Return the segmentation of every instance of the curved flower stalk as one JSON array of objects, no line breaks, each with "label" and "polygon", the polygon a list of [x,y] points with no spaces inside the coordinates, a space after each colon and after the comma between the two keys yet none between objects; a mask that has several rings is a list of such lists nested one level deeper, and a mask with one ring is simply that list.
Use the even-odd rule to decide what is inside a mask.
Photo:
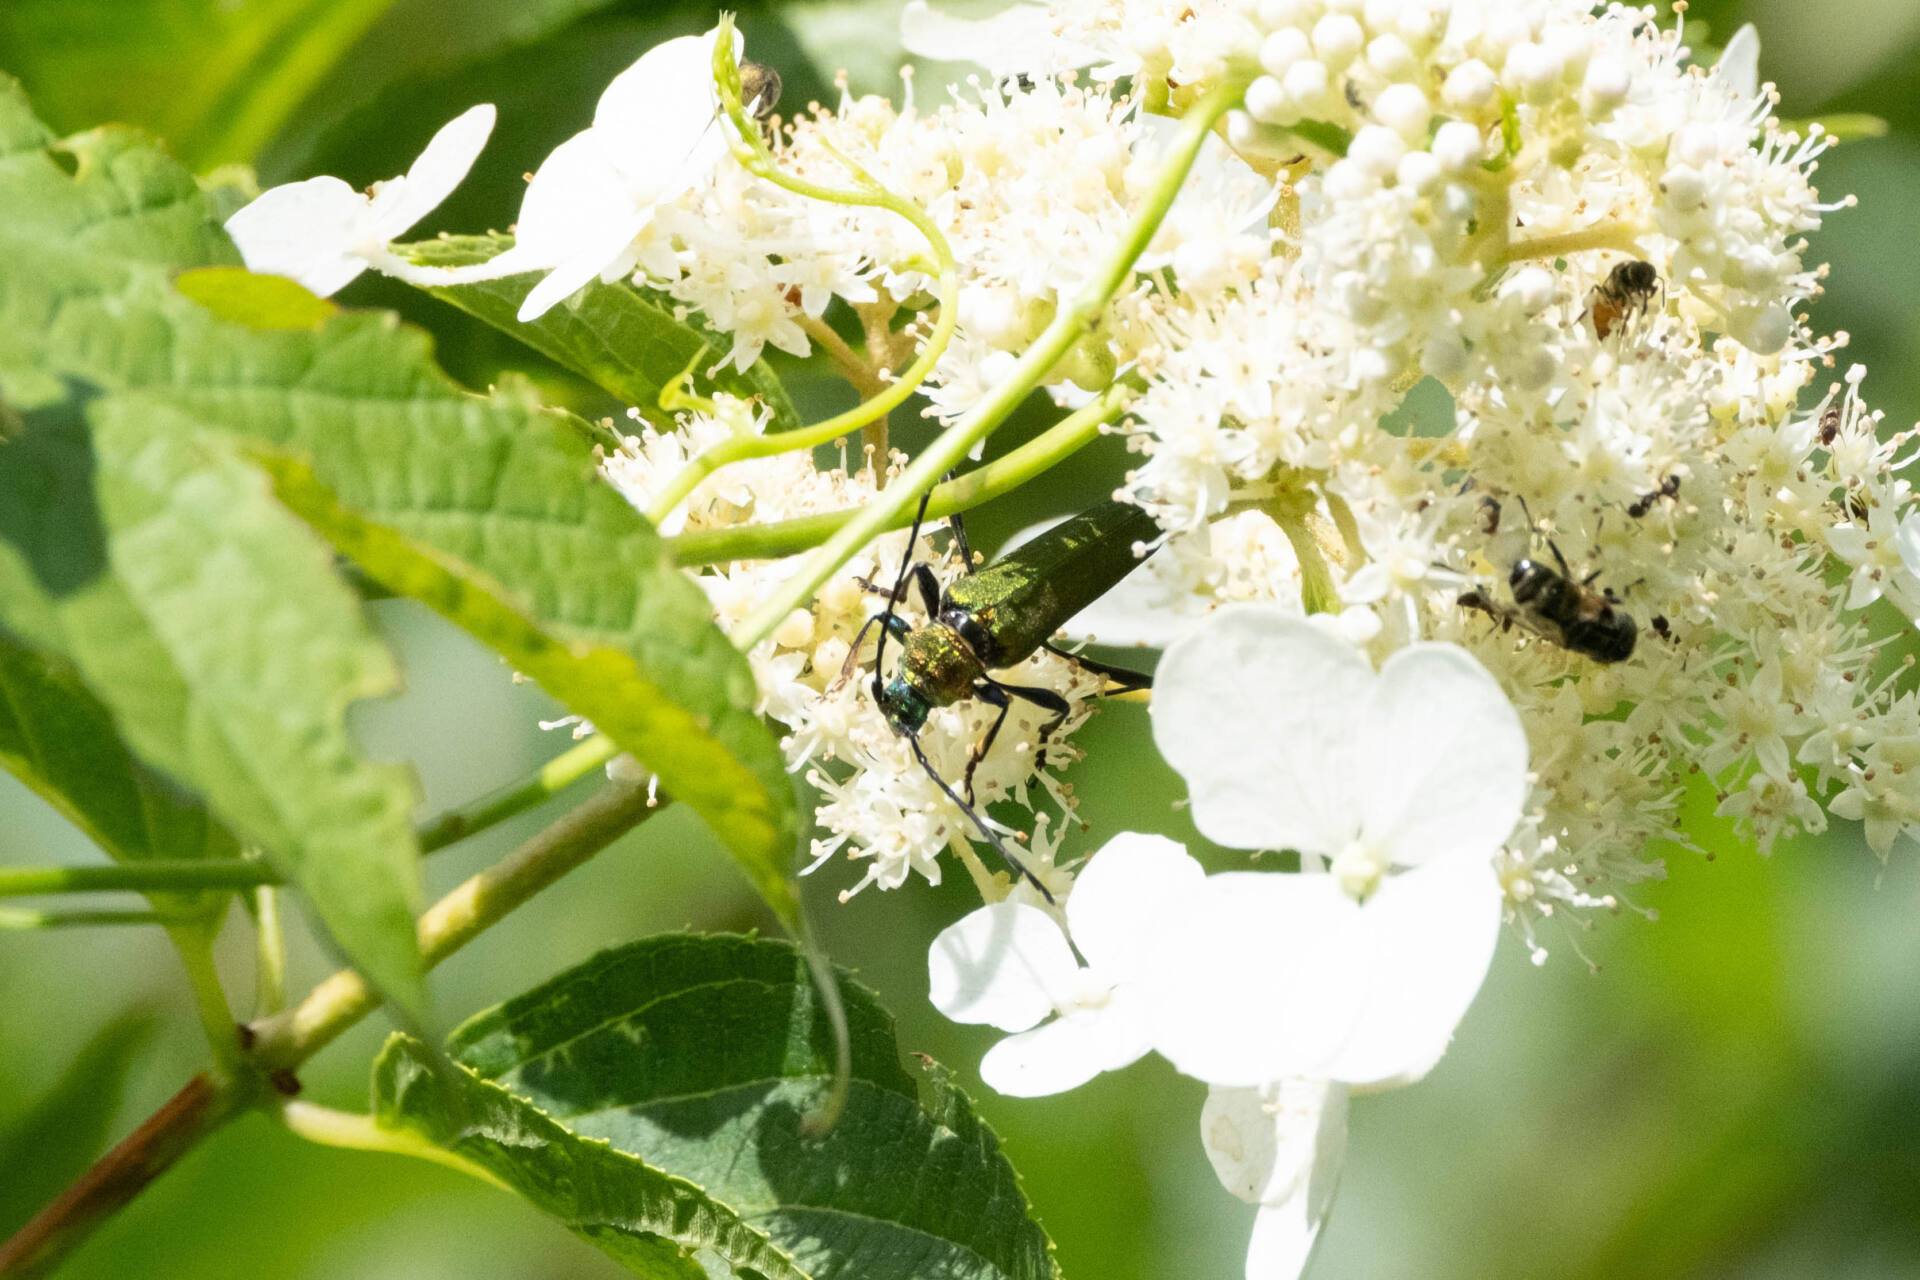
[{"label": "curved flower stalk", "polygon": [[417,271],[388,247],[448,197],[467,174],[488,139],[497,115],[492,104],[481,104],[460,115],[437,132],[405,175],[375,184],[365,193],[357,192],[340,179],[323,176],[271,188],[231,216],[225,224],[249,270],[292,278],[320,297],[329,297],[370,267],[411,280]]}]

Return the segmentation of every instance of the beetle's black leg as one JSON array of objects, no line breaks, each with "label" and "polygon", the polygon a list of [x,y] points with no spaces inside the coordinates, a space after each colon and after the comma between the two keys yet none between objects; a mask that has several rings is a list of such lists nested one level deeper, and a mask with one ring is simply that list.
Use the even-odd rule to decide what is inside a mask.
[{"label": "beetle's black leg", "polygon": [[865,620],[857,632],[849,653],[838,676],[827,689],[830,693],[851,678],[858,659],[858,654],[868,632],[877,622],[897,638],[903,639],[910,629],[907,623],[889,609],[880,613],[872,615]]},{"label": "beetle's black leg", "polygon": [[1104,694],[1132,692],[1152,687],[1153,678],[1151,674],[1113,666],[1064,649],[1049,641],[1043,643],[1042,648],[1051,653],[1069,660],[1082,668],[1103,676],[1119,688],[1103,691]]},{"label": "beetle's black leg", "polygon": [[956,549],[961,558],[964,573],[971,574],[977,570],[962,514],[956,512],[947,517],[948,523]]},{"label": "beetle's black leg", "polygon": [[998,709],[998,713],[982,740],[970,751],[968,763],[963,778],[963,792],[969,804],[975,803],[974,780],[975,772],[990,750],[1010,712],[1011,700],[1008,687],[991,680],[982,680],[976,683],[973,693],[982,701]]},{"label": "beetle's black leg", "polygon": [[1073,709],[1065,699],[1050,689],[1038,689],[1032,685],[1005,685],[996,679],[984,679],[973,686],[973,697],[999,707],[1000,711],[986,737],[975,748],[966,768],[966,788],[971,797],[973,793],[973,771],[987,755],[1008,711],[1008,699],[1021,699],[1051,713],[1055,716],[1043,725],[1033,740],[1033,769],[1046,768],[1046,742],[1064,722]]},{"label": "beetle's black leg", "polygon": [[[911,564],[909,575],[912,584],[920,593],[924,607],[930,618],[937,615],[941,593],[940,584],[931,567],[923,562]],[[863,577],[856,577],[855,581],[869,594],[887,597],[891,607],[905,602],[906,590],[904,585],[899,588],[897,594]]]},{"label": "beetle's black leg", "polygon": [[999,836],[988,827],[973,806],[961,799],[933,767],[920,745],[917,735],[909,733],[905,735],[918,762],[943,793],[965,813],[982,835],[1015,874],[1031,883],[1048,903],[1054,903],[1054,897],[1042,882],[1017,858],[1009,851]]}]

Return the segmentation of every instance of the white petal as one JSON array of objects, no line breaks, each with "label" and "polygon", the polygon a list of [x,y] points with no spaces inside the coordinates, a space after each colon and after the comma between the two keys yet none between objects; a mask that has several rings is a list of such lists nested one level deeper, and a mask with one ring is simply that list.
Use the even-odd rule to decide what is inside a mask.
[{"label": "white petal", "polygon": [[1728,41],[1715,70],[1741,98],[1753,98],[1758,93],[1758,67],[1760,51],[1760,42],[1757,30],[1752,23],[1746,23]]},{"label": "white petal", "polygon": [[1170,646],[1157,670],[1151,712],[1155,741],[1164,757],[1188,782],[1196,826],[1212,840],[1236,848],[1288,848],[1331,856],[1359,832],[1353,786],[1372,765],[1357,753],[1359,721],[1376,678],[1363,656],[1282,607],[1244,604],[1220,610]]},{"label": "white petal", "polygon": [[1502,891],[1486,856],[1458,855],[1386,879],[1359,912],[1373,957],[1372,980],[1345,1046],[1323,1067],[1331,1077],[1353,1085],[1383,1086],[1411,1083],[1423,1077],[1439,1059],[1484,980],[1498,939],[1502,910]]},{"label": "white petal", "polygon": [[[701,35],[672,38],[653,47],[611,81],[597,103],[593,125],[614,134],[631,133],[640,134],[670,128],[673,119],[698,120],[701,126],[711,119],[719,103],[712,70],[717,28]],[[734,29],[734,53],[737,61],[744,49],[744,33]]]},{"label": "white petal", "polygon": [[331,296],[369,265],[354,252],[370,237],[369,203],[366,197],[335,177],[319,177],[271,188],[230,217],[225,226],[251,272],[289,276],[319,296]]},{"label": "white petal", "polygon": [[[716,32],[672,39],[654,47],[608,85],[596,108],[593,129],[635,200],[647,203],[675,198],[702,178],[727,151],[726,137],[719,122],[719,103],[711,69]],[[736,60],[744,48],[744,38],[736,28],[734,35]]]},{"label": "white petal", "polygon": [[1291,1075],[1325,1076],[1323,1068],[1352,1038],[1354,1021],[1372,984],[1370,938],[1359,922],[1360,907],[1327,875],[1243,872],[1214,875],[1162,933],[1157,961],[1137,975],[1131,987],[1139,993],[1153,1046],[1186,1075],[1218,1085],[1257,1085]]},{"label": "white petal", "polygon": [[445,200],[466,176],[487,142],[497,114],[492,104],[481,104],[455,118],[436,133],[406,175],[385,186],[374,199],[375,235],[383,242],[397,238]]},{"label": "white petal", "polygon": [[1055,35],[1053,20],[1046,4],[1018,3],[983,20],[964,20],[930,7],[921,0],[912,0],[901,13],[900,42],[909,53],[931,60],[977,62],[996,80],[1023,73],[1045,73],[1057,66],[1086,66],[1102,60],[1100,52],[1064,42]]},{"label": "white petal", "polygon": [[1894,544],[1903,566],[1909,574],[1920,576],[1920,513],[1907,515],[1896,527],[1893,537]]},{"label": "white petal", "polygon": [[1073,1011],[1038,1028],[1006,1038],[987,1053],[981,1063],[982,1080],[1002,1095],[1024,1097],[1045,1096],[1079,1086],[1102,1072],[1123,1067],[1143,1056],[1149,1047],[1131,1019],[1110,1016],[1107,1010]]},{"label": "white petal", "polygon": [[552,268],[576,255],[584,242],[608,239],[612,228],[632,224],[634,204],[593,130],[581,132],[555,148],[542,163],[528,185],[514,229],[515,245],[509,252],[529,267]]},{"label": "white petal", "polygon": [[1476,852],[1486,859],[1511,834],[1527,795],[1528,744],[1518,716],[1493,677],[1466,651],[1450,644],[1417,644],[1397,652],[1384,664],[1363,717],[1360,784],[1363,828],[1368,843],[1386,852],[1394,865],[1410,866],[1457,852]]},{"label": "white petal", "polygon": [[1247,1264],[1248,1280],[1293,1280],[1304,1266],[1337,1187],[1345,1152],[1347,1090],[1324,1080],[1290,1079],[1259,1089],[1211,1089],[1202,1114],[1202,1141],[1221,1181],[1236,1196],[1264,1206],[1256,1221]]},{"label": "white petal", "polygon": [[1211,1087],[1201,1117],[1203,1145],[1218,1177],[1227,1191],[1250,1203],[1280,1203],[1306,1185],[1311,1174],[1327,1165],[1330,1146],[1337,1166],[1337,1152],[1344,1147],[1347,1089],[1325,1079],[1291,1077],[1262,1087]]},{"label": "white petal", "polygon": [[1023,1031],[1039,1022],[1058,1005],[1070,1001],[1080,969],[1059,926],[1043,910],[1022,904],[1001,902],[978,909],[938,934],[929,951],[930,998],[935,1007],[953,1021],[990,1024],[1007,1031]]},{"label": "white petal", "polygon": [[1186,897],[1204,888],[1205,870],[1175,841],[1157,835],[1123,832],[1108,840],[1076,878],[1066,906],[1067,923],[1074,943],[1090,964],[1109,980],[1122,980],[1153,958],[1150,942],[1162,922],[1174,914]]},{"label": "white petal", "polygon": [[646,227],[651,218],[650,209],[636,212],[629,211],[623,220],[611,221],[593,228],[571,255],[554,268],[524,299],[516,318],[523,323],[535,320],[588,284],[604,277],[609,267],[628,254],[632,242]]},{"label": "white petal", "polygon": [[1257,1215],[1250,1240],[1245,1273],[1248,1280],[1298,1280],[1310,1258],[1325,1214],[1314,1215],[1304,1195],[1275,1206],[1263,1206]]}]

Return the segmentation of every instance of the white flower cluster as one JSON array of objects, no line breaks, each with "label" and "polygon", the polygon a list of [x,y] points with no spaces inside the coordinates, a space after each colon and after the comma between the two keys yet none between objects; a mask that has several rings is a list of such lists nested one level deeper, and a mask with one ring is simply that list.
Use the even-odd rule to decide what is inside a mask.
[{"label": "white flower cluster", "polygon": [[[1191,614],[1232,598],[1300,599],[1303,568],[1275,555],[1267,583],[1211,548],[1223,519],[1274,521],[1316,560],[1334,595],[1307,603],[1375,615],[1350,631],[1379,659],[1420,638],[1456,639],[1492,668],[1520,711],[1534,747],[1534,799],[1501,860],[1510,913],[1527,933],[1558,907],[1613,907],[1613,888],[1659,872],[1645,851],[1662,839],[1688,843],[1676,823],[1686,785],[1698,773],[1761,849],[1839,816],[1864,819],[1877,852],[1920,834],[1920,789],[1912,769],[1920,707],[1906,673],[1878,671],[1866,606],[1880,596],[1920,618],[1920,523],[1903,470],[1909,435],[1882,440],[1858,393],[1862,369],[1819,383],[1844,339],[1815,337],[1795,312],[1819,287],[1800,238],[1828,212],[1810,182],[1826,137],[1783,133],[1756,78],[1757,40],[1743,30],[1708,72],[1645,10],[1558,0],[1275,0],[1225,6],[1059,2],[1039,21],[1032,6],[970,30],[975,44],[999,47],[1002,67],[1116,66],[1144,78],[1173,65],[1159,89],[1189,99],[1233,64],[1259,66],[1229,135],[1279,186],[1272,251],[1249,280],[1153,297],[1116,354],[1138,353],[1150,387],[1130,408],[1141,463],[1127,489],[1180,538],[1158,562],[1159,590]],[[1422,376],[1451,395],[1442,420],[1396,424],[1390,415]],[[1521,602],[1520,564],[1533,564],[1553,596]],[[1092,629],[1120,639],[1111,608]]]},{"label": "white flower cluster", "polygon": [[[820,185],[865,174],[923,210],[949,242],[959,278],[957,329],[926,389],[936,415],[951,421],[980,401],[1108,253],[1160,168],[1168,118],[1225,76],[1246,75],[1244,108],[1208,146],[1133,277],[1048,380],[1069,401],[1124,374],[1144,384],[1125,425],[1143,459],[1125,487],[1175,538],[1155,569],[1161,594],[1189,616],[1228,600],[1267,599],[1346,611],[1346,634],[1379,659],[1419,639],[1457,639],[1489,665],[1519,709],[1535,751],[1534,797],[1502,860],[1509,911],[1525,930],[1558,906],[1612,906],[1610,887],[1656,872],[1643,852],[1675,827],[1688,776],[1701,772],[1761,847],[1840,815],[1862,819],[1878,852],[1920,832],[1920,790],[1912,782],[1920,703],[1909,681],[1877,672],[1865,609],[1879,598],[1920,616],[1920,531],[1899,437],[1883,441],[1858,395],[1860,371],[1816,387],[1843,339],[1816,338],[1794,312],[1819,286],[1799,238],[1827,212],[1809,181],[1825,138],[1781,133],[1756,82],[1757,42],[1742,31],[1716,69],[1702,72],[1651,11],[1562,0],[1056,0],[969,25],[911,6],[908,42],[983,57],[1002,80],[928,113],[875,98],[846,99],[774,131],[780,166]],[[609,86],[591,127],[558,149],[530,184],[516,249],[460,278],[541,269],[528,319],[586,280],[638,272],[733,337],[728,359],[744,368],[768,344],[803,352],[834,297],[860,311],[882,384],[931,329],[937,254],[918,230],[889,210],[795,194],[728,161],[708,71],[710,36],[662,44]],[[333,290],[367,265],[425,279],[384,244],[455,184],[492,123],[482,107],[444,129],[411,174],[361,198],[330,178],[272,190],[230,224],[248,260]],[[941,811],[860,771],[831,794],[832,829],[865,847],[853,809]],[[796,482],[769,504],[726,499],[747,479],[710,481],[705,519],[757,520],[816,500]],[[1390,425],[1407,388],[1425,375],[1452,397],[1444,421]],[[648,451],[690,457],[698,423]],[[844,638],[838,615],[791,649]],[[919,839],[909,859],[925,867],[936,841]],[[808,657],[816,701],[832,685]]]},{"label": "white flower cluster", "polygon": [[[1079,621],[1083,632],[1170,646],[1153,698],[1156,742],[1189,781],[1199,828],[1227,848],[1298,853],[1302,872],[1203,872],[1167,841],[1127,834],[1071,874],[1043,817],[1022,855],[1049,893],[992,882],[953,794],[997,709],[972,699],[937,711],[908,739],[870,697],[872,643],[852,649],[908,557],[947,583],[962,569],[928,540],[889,534],[863,550],[751,651],[766,713],[787,727],[787,755],[822,791],[815,866],[843,850],[869,863],[859,886],[939,878],[942,849],[961,855],[991,903],[944,934],[933,950],[934,999],[950,1014],[1010,1030],[982,1072],[1006,1092],[1048,1093],[1156,1051],[1216,1088],[1202,1126],[1223,1183],[1263,1206],[1248,1274],[1296,1273],[1327,1210],[1348,1090],[1416,1080],[1437,1058],[1480,981],[1503,917],[1527,936],[1559,910],[1614,908],[1661,839],[1684,845],[1681,799],[1701,783],[1762,849],[1840,816],[1861,821],[1879,854],[1920,835],[1920,691],[1883,657],[1877,601],[1920,620],[1920,515],[1907,479],[1913,432],[1883,439],[1855,368],[1830,374],[1845,336],[1817,337],[1797,312],[1821,287],[1802,238],[1828,211],[1810,181],[1827,138],[1782,130],[1748,29],[1707,70],[1649,10],[1571,0],[1050,0],[971,24],[910,3],[902,35],[919,53],[979,60],[991,75],[932,111],[866,96],[764,126],[784,184],[733,160],[710,74],[714,35],[666,42],[609,85],[590,127],[555,151],[530,182],[513,250],[474,268],[413,267],[386,244],[458,181],[491,126],[484,107],[443,129],[411,174],[363,199],[330,178],[270,192],[229,224],[249,263],[332,291],[367,265],[428,284],[541,271],[520,318],[533,321],[594,279],[640,278],[731,337],[722,360],[747,369],[769,345],[802,355],[821,345],[871,395],[951,326],[923,390],[938,420],[956,423],[993,397],[1154,203],[1181,117],[1226,89],[1240,105],[1206,143],[1146,249],[1042,382],[1063,405],[1130,389],[1121,425],[1140,461],[1121,486],[1167,533],[1153,564]],[[791,452],[725,466],[672,508],[665,531],[716,532],[867,504],[884,477]],[[1006,677],[1063,696],[1070,710],[1039,756],[1046,711],[1020,699],[974,780],[979,799],[1072,805],[1057,776],[1100,681],[1044,649]],[[724,396],[628,438],[604,470],[639,507],[655,509],[710,446],[765,433],[765,412]],[[742,560],[700,574],[723,625],[758,616],[796,571],[791,563]],[[859,318],[866,350],[851,351],[824,324],[835,298]]]},{"label": "white flower cluster", "polygon": [[[843,851],[866,868],[843,899],[869,885],[896,889],[916,873],[935,884],[941,879],[940,853],[951,850],[983,876],[972,849],[981,834],[916,759],[871,695],[877,628],[865,625],[883,606],[905,556],[930,566],[943,586],[962,571],[957,559],[936,548],[934,534],[925,531],[910,549],[905,531],[885,535],[840,569],[807,608],[796,609],[749,656],[761,695],[760,710],[790,730],[782,744],[790,764],[821,792],[811,871]],[[1079,758],[1070,738],[1088,716],[1103,682],[1067,659],[1043,650],[1003,674],[1010,683],[1054,691],[1069,702],[1068,716],[1047,737],[1042,761],[1038,739],[1053,715],[1014,698],[1006,722],[973,774],[978,813],[1007,841],[1025,867],[1044,883],[1064,889],[1067,880],[1054,870],[1044,811],[1029,845],[986,810],[1004,798],[1038,811],[1042,795],[1065,816],[1074,806],[1057,775]],[[666,531],[716,529],[853,510],[875,496],[874,469],[819,471],[804,452],[740,462],[709,477],[676,508]],[[720,395],[710,411],[686,413],[671,433],[643,425],[602,463],[608,478],[635,505],[645,510],[699,451],[733,437],[762,434],[768,415],[751,404]],[[933,712],[916,736],[931,765],[945,779],[960,780],[997,710],[971,699]],[[785,561],[723,563],[697,576],[723,628],[740,623],[792,570]],[[920,599],[912,592],[895,609],[909,624],[925,621]],[[865,629],[860,657],[849,665],[851,646]]]}]

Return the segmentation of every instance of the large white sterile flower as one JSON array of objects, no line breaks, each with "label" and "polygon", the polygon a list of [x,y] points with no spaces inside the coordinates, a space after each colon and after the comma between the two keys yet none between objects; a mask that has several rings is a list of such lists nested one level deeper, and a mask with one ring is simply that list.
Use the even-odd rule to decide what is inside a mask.
[{"label": "large white sterile flower", "polygon": [[1352,647],[1282,607],[1253,605],[1223,609],[1170,647],[1158,670],[1152,712],[1155,739],[1166,759],[1189,780],[1195,824],[1209,837],[1232,848],[1297,850],[1308,865],[1327,859],[1331,874],[1236,872],[1214,875],[1163,931],[1161,959],[1140,983],[1156,1047],[1184,1072],[1216,1084],[1253,1086],[1294,1075],[1367,1085],[1419,1079],[1438,1059],[1483,979],[1498,933],[1503,900],[1491,863],[1519,818],[1527,791],[1527,741],[1514,711],[1488,672],[1456,645],[1416,644],[1393,654],[1378,673]]},{"label": "large white sterile flower", "polygon": [[[1038,907],[1006,900],[983,907],[947,928],[935,940],[929,954],[932,1004],[955,1021],[986,1023],[1014,1033],[984,1055],[981,1078],[998,1092],[1015,1096],[1040,1096],[1076,1087],[1102,1072],[1129,1065],[1152,1048],[1152,1034],[1136,995],[1141,976],[1155,963],[1155,938],[1205,880],[1202,868],[1174,842],[1152,835],[1122,833],[1105,844],[1074,882],[1064,909],[1073,945],[1052,916]],[[1074,957],[1075,946],[1088,963],[1083,967]]]},{"label": "large white sterile flower", "polygon": [[1259,1205],[1246,1265],[1247,1280],[1293,1280],[1304,1268],[1337,1188],[1345,1154],[1347,1089],[1330,1081],[1292,1078],[1259,1088],[1211,1088],[1202,1112],[1201,1131],[1204,1148],[1223,1186],[1241,1199]]},{"label": "large white sterile flower", "polygon": [[[655,46],[611,82],[598,101],[592,125],[556,148],[533,174],[515,227],[515,246],[488,262],[447,274],[447,279],[478,280],[542,269],[549,274],[525,298],[516,317],[523,322],[534,320],[595,278],[610,282],[631,273],[647,247],[639,242],[661,208],[698,185],[726,153],[729,145],[711,72],[715,31],[702,36],[679,37]],[[744,38],[735,31],[735,57],[740,55]]]},{"label": "large white sterile flower", "polygon": [[405,175],[375,184],[364,194],[336,177],[323,176],[273,187],[230,217],[225,225],[250,271],[290,277],[321,297],[331,296],[371,265],[404,277],[408,267],[387,246],[437,206],[461,183],[486,143],[497,116],[492,105],[482,103],[440,128]]}]

